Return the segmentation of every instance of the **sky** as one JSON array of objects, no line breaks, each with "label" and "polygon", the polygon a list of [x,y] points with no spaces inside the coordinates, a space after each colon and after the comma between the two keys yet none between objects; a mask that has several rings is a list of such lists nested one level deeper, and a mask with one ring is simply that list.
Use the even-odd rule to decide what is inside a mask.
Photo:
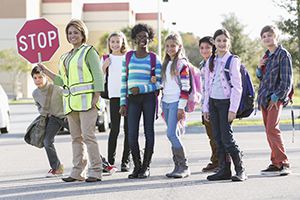
[{"label": "sky", "polygon": [[[168,2],[164,2],[161,0],[89,0],[82,0],[86,2],[126,2],[130,1],[133,9],[137,12],[157,12],[159,7],[165,21],[165,26],[171,30],[185,32],[191,32],[200,37],[207,35],[212,35],[217,29],[221,28],[221,23],[224,19],[224,15],[228,15],[230,13],[234,13],[237,17],[241,24],[246,25],[244,34],[248,34],[251,38],[255,38],[259,37],[259,34],[262,27],[268,24],[274,24],[274,21],[280,20],[280,16],[287,16],[288,14],[281,8],[275,5],[274,0],[198,0],[168,0]],[[171,24],[176,21],[176,26]],[[160,3],[158,8],[158,2]]]}]

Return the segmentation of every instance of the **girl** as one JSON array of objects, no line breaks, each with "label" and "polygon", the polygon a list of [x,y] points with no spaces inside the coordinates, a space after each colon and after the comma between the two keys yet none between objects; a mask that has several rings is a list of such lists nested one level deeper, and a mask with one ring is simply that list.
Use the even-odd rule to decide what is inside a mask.
[{"label": "girl", "polygon": [[[240,61],[235,55],[230,64],[230,72],[232,87],[230,87],[225,76],[224,70],[225,64],[231,53],[229,52],[230,44],[230,36],[227,30],[223,29],[218,29],[213,36],[214,43],[212,55],[206,65],[205,78],[205,94],[203,107],[204,119],[211,122],[213,134],[216,141],[219,161],[219,171],[216,173],[207,177],[207,179],[212,181],[217,180],[225,180],[230,179],[233,181],[244,181],[248,177],[246,176],[242,161],[242,156],[238,146],[233,137],[233,133],[231,125],[232,121],[236,118],[236,113],[238,109],[242,92],[242,85],[240,72]],[[229,153],[235,166],[236,175],[231,177],[230,160]]]},{"label": "girl", "polygon": [[171,143],[172,147],[173,159],[175,166],[174,170],[170,173],[167,173],[166,176],[170,178],[181,178],[188,177],[190,174],[184,149],[177,126],[178,122],[180,122],[185,119],[185,113],[184,109],[187,103],[188,96],[190,87],[189,70],[185,56],[181,38],[179,34],[170,34],[165,41],[165,45],[166,53],[164,61],[162,65],[162,74],[161,72],[163,87],[162,108],[167,126],[167,136]]},{"label": "girl", "polygon": [[[215,140],[213,136],[211,125],[211,123],[205,120],[204,119],[203,114],[202,116],[202,123],[204,124],[209,141],[212,153],[210,159],[211,162],[207,164],[207,166],[202,169],[202,172],[217,171],[218,169],[218,165],[217,148]],[[199,41],[199,52],[203,59],[200,64],[201,75],[202,83],[206,83],[205,82],[205,72],[206,68],[204,66],[208,59],[211,55],[212,54],[213,42],[213,38],[209,36],[208,36],[201,38]],[[205,89],[204,84],[202,86],[202,94],[204,94]],[[204,99],[204,95],[202,95],[201,102],[202,106],[203,105]]]},{"label": "girl", "polygon": [[[120,104],[120,113],[124,116],[128,113],[128,131],[129,143],[134,164],[134,170],[127,178],[147,178],[150,174],[149,166],[151,161],[154,145],[154,120],[156,105],[156,92],[154,92],[160,88],[160,77],[161,65],[159,60],[156,55],[148,51],[149,42],[153,40],[154,36],[153,29],[146,24],[136,24],[131,31],[131,37],[137,46],[137,50],[133,52],[128,52],[126,56],[125,62],[123,62],[122,75],[121,97]],[[138,140],[139,130],[139,123],[142,112],[143,113],[144,131],[146,140],[143,163],[141,161],[139,144]],[[152,67],[151,63],[154,63],[156,83],[151,81],[151,75]],[[153,57],[156,61],[154,62]]]},{"label": "girl", "polygon": [[[120,106],[121,77],[122,69],[122,60],[125,59],[125,54],[127,51],[127,45],[126,36],[121,32],[114,32],[108,37],[107,41],[107,45],[109,50],[109,54],[107,59],[101,59],[103,71],[107,73],[108,79],[107,87],[108,91],[109,101],[110,107],[111,129],[109,134],[108,145],[108,162],[112,165],[114,165],[116,152],[117,140],[119,134],[120,128],[120,124],[121,116],[119,112]],[[128,141],[127,117],[124,117],[124,135],[125,133],[123,148],[123,153],[121,165],[121,172],[128,172],[130,168],[129,166],[130,158],[129,160],[130,152]]]}]

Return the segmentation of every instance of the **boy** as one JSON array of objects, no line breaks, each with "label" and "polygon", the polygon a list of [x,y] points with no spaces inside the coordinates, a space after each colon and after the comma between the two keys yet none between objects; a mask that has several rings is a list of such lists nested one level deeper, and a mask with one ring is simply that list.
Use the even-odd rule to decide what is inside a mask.
[{"label": "boy", "polygon": [[50,177],[63,176],[64,168],[59,159],[54,145],[54,138],[59,130],[64,126],[65,126],[64,113],[63,114],[62,90],[61,88],[52,84],[48,82],[46,77],[44,73],[40,70],[41,69],[37,66],[32,69],[31,75],[33,79],[34,83],[37,87],[32,94],[34,100],[40,114],[43,112],[45,106],[46,98],[49,88],[53,87],[52,94],[50,98],[50,104],[48,110],[48,118],[46,127],[46,131],[44,141],[44,145],[51,168],[47,173],[46,177]]},{"label": "boy", "polygon": [[288,95],[292,87],[292,58],[288,51],[278,44],[278,30],[276,27],[268,25],[263,28],[260,34],[263,45],[267,48],[264,56],[260,61],[259,65],[256,71],[256,74],[260,81],[260,84],[258,92],[258,107],[262,112],[267,138],[271,151],[271,163],[267,169],[261,171],[261,175],[288,175],[290,172],[290,168],[285,149],[283,144],[282,135],[279,127],[280,115],[283,107],[288,100]]}]

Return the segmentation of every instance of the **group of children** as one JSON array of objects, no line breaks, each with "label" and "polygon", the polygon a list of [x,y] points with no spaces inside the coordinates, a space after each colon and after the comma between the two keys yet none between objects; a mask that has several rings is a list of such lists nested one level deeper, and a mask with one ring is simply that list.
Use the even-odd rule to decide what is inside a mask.
[{"label": "group of children", "polygon": [[[115,164],[117,140],[120,130],[120,118],[124,116],[124,144],[121,165],[121,172],[130,172],[130,153],[133,161],[133,171],[129,174],[128,179],[145,178],[150,177],[150,165],[152,158],[155,140],[154,123],[157,115],[159,91],[161,91],[161,106],[167,129],[166,134],[171,144],[174,164],[174,169],[165,175],[170,178],[185,178],[191,174],[188,164],[186,153],[178,126],[182,122],[186,120],[186,113],[185,109],[191,88],[190,79],[191,74],[188,59],[185,55],[183,43],[179,34],[173,33],[167,36],[164,43],[165,47],[165,56],[162,63],[156,54],[149,51],[148,47],[154,36],[153,29],[146,24],[137,24],[132,28],[131,37],[136,46],[135,50],[128,50],[125,34],[121,32],[112,33],[108,38],[107,42],[109,54],[101,58],[100,67],[107,78],[107,87],[110,106],[111,128],[109,135],[107,156],[110,166]],[[230,35],[226,29],[218,29],[212,37],[208,36],[199,39],[199,51],[204,60],[200,64],[202,84],[202,121],[206,129],[212,151],[211,162],[201,170],[205,172],[215,172],[206,178],[211,181],[220,180],[245,181],[247,177],[242,159],[242,153],[235,141],[231,124],[235,118],[240,102],[242,90],[242,82],[240,72],[241,61],[237,56],[233,57],[230,67],[231,87],[227,81],[224,71],[225,64],[230,55]],[[290,173],[288,160],[285,151],[279,127],[279,116],[292,84],[292,63],[290,54],[278,43],[278,32],[275,26],[265,26],[260,33],[263,45],[268,49],[258,66],[256,74],[260,81],[260,85],[258,93],[258,105],[263,114],[263,119],[269,144],[271,149],[271,164],[267,169],[262,170],[262,174],[269,174],[286,175]],[[51,167],[50,174],[59,175],[63,172],[62,165],[58,159],[53,145],[55,132],[53,127],[51,131],[51,146],[53,157],[46,148]],[[143,118],[145,141],[145,146],[142,152],[139,143],[139,129],[141,114]],[[60,112],[54,111],[50,114],[60,124],[63,117]],[[76,177],[71,174],[68,178],[62,179],[67,182],[83,180],[83,177]],[[44,91],[48,84],[40,86],[36,80],[35,72],[33,70],[32,74],[39,91]],[[43,69],[39,72],[42,76],[45,70],[47,76],[53,76],[45,66],[40,64],[39,67]],[[100,181],[102,176],[92,176],[97,179],[87,178],[88,182]],[[231,167],[232,160],[236,174],[232,176]],[[38,98],[34,95],[35,101],[39,104]],[[57,160],[52,163],[51,159]]]}]

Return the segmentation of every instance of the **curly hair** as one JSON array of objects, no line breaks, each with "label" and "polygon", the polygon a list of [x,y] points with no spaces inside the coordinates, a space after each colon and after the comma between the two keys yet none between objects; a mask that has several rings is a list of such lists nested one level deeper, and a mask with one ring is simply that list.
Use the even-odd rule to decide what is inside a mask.
[{"label": "curly hair", "polygon": [[143,31],[147,32],[149,36],[149,40],[152,41],[154,37],[154,32],[153,28],[146,24],[138,23],[140,24],[137,24],[132,28],[131,33],[131,39],[135,40],[136,39],[136,35],[141,32]]}]

